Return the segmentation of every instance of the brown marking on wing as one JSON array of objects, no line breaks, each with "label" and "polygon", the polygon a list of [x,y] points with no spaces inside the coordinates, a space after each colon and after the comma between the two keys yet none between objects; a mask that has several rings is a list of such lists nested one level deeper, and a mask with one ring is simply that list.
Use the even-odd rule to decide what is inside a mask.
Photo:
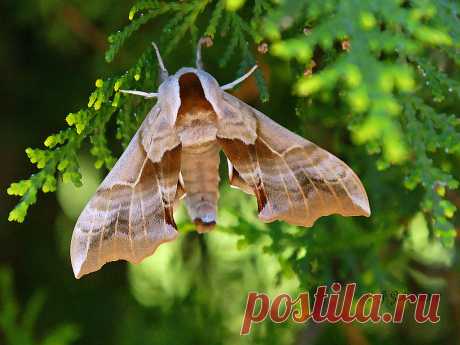
[{"label": "brown marking on wing", "polygon": [[233,140],[224,138],[218,138],[218,142],[224,151],[227,157],[232,163],[239,179],[243,180],[253,191],[254,195],[256,196],[259,212],[267,206],[268,197],[262,180],[262,177],[257,166],[256,150],[254,145],[246,145],[241,141],[237,139]]}]

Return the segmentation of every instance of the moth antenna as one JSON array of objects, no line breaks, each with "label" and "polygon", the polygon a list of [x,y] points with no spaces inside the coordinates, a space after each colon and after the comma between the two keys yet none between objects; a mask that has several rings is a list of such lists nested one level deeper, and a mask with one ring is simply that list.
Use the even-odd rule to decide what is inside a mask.
[{"label": "moth antenna", "polygon": [[212,46],[213,42],[211,38],[209,37],[202,37],[198,42],[196,52],[196,66],[198,69],[202,69],[204,68],[202,58],[202,46],[205,45],[208,47]]},{"label": "moth antenna", "polygon": [[234,88],[236,86],[241,83],[249,77],[250,77],[253,72],[258,68],[258,65],[254,65],[251,69],[251,70],[241,77],[230,83],[226,84],[222,86],[221,87],[222,90],[226,90]]},{"label": "moth antenna", "polygon": [[166,69],[164,64],[158,47],[155,42],[152,42],[153,47],[154,47],[159,65],[160,69],[160,75],[161,81],[162,81],[166,80],[169,74],[168,73],[167,69]]},{"label": "moth antenna", "polygon": [[145,98],[156,98],[158,97],[158,93],[149,93],[141,91],[133,90],[120,90],[121,93],[131,94],[141,96]]}]

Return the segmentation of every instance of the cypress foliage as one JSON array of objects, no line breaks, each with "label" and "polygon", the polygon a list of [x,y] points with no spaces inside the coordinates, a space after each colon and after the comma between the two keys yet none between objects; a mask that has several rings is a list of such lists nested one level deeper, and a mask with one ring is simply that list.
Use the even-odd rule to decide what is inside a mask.
[{"label": "cypress foliage", "polygon": [[[293,124],[291,128],[342,157],[358,171],[368,190],[374,215],[368,220],[329,217],[318,222],[314,229],[306,230],[279,223],[267,225],[258,223],[252,203],[250,213],[243,209],[249,204],[244,197],[225,190],[222,197],[225,213],[219,230],[239,235],[241,247],[270,238],[264,250],[278,258],[286,275],[297,274],[304,287],[346,277],[370,286],[402,286],[405,278],[401,278],[400,256],[391,254],[391,243],[395,240],[402,246],[410,246],[410,224],[421,216],[431,235],[430,241],[452,248],[456,234],[453,195],[457,195],[460,142],[458,107],[460,88],[458,67],[460,63],[460,27],[458,2],[446,0],[319,0],[299,1],[192,0],[188,1],[140,1],[134,4],[128,15],[129,22],[124,28],[108,37],[109,47],[104,58],[111,63],[140,30],[150,30],[153,25],[161,25],[161,35],[155,36],[165,56],[187,53],[192,61],[194,47],[201,36],[209,36],[220,49],[217,64],[238,77],[258,60],[272,73],[269,86],[260,69],[255,75],[261,101],[266,102],[287,93],[280,88],[289,85],[296,100],[290,114],[278,114],[278,121]],[[116,160],[112,142],[119,141],[124,148],[154,102],[120,94],[119,89],[151,90],[157,83],[157,62],[149,41],[144,41],[145,50],[124,73],[97,80],[86,107],[66,116],[68,127],[46,138],[43,148],[25,150],[38,172],[27,179],[10,184],[8,194],[21,197],[19,203],[10,213],[9,221],[24,221],[29,207],[37,201],[38,192],[55,192],[57,179],[81,186],[78,156],[88,142],[97,168],[110,169]],[[115,139],[108,135],[109,123],[117,125]],[[365,275],[355,276],[358,265]],[[377,260],[382,254],[386,260]]]}]

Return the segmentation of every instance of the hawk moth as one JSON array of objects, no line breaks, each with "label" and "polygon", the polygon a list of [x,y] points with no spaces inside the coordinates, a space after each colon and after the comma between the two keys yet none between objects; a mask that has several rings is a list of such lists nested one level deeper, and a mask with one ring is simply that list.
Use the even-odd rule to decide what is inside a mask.
[{"label": "hawk moth", "polygon": [[307,140],[291,132],[252,107],[226,92],[247,78],[257,67],[232,83],[220,86],[214,77],[202,69],[201,39],[197,49],[196,68],[186,67],[169,76],[156,45],[154,46],[159,63],[162,82],[157,94],[131,90],[120,91],[158,100],[146,117],[125,151],[101,184],[79,217],[72,236],[70,253],[75,278],[99,270],[105,263],[121,259],[136,263],[151,255],[161,243],[174,240],[178,234],[173,215],[174,206],[180,198],[184,198],[187,209],[199,232],[210,231],[216,223],[219,176],[219,153],[222,149],[227,158],[230,184],[256,197],[260,219],[265,222],[280,220],[296,225],[310,227],[320,217],[336,213],[345,216],[370,216],[369,202],[364,188],[358,177],[344,162]]}]

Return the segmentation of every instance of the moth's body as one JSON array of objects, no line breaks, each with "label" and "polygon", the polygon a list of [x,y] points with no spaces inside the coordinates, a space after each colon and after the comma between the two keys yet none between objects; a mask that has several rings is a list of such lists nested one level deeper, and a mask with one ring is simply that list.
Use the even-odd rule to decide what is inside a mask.
[{"label": "moth's body", "polygon": [[216,216],[219,185],[219,153],[220,149],[216,139],[217,127],[217,116],[211,105],[206,99],[198,77],[193,73],[187,73],[180,77],[179,82],[181,103],[176,122],[177,131],[182,144],[181,171],[184,192],[186,193],[185,202],[190,216],[200,232],[211,230],[216,223]]},{"label": "moth's body", "polygon": [[336,213],[344,216],[369,215],[370,211],[366,193],[359,179],[347,165],[331,154],[305,139],[285,129],[260,112],[225,92],[250,74],[221,87],[213,77],[202,69],[198,50],[197,68],[183,68],[169,77],[159,56],[164,80],[157,93],[151,94],[138,91],[125,91],[146,97],[158,97],[158,102],[150,112],[122,156],[105,179],[78,219],[72,238],[71,249],[72,266],[76,277],[98,270],[106,262],[122,259],[137,263],[154,252],[161,243],[172,241],[178,235],[172,209],[184,195],[188,213],[200,232],[211,230],[216,223],[219,177],[219,151],[223,151],[228,160],[230,184],[256,197],[261,221],[283,220],[295,225],[310,227],[318,217]]}]

